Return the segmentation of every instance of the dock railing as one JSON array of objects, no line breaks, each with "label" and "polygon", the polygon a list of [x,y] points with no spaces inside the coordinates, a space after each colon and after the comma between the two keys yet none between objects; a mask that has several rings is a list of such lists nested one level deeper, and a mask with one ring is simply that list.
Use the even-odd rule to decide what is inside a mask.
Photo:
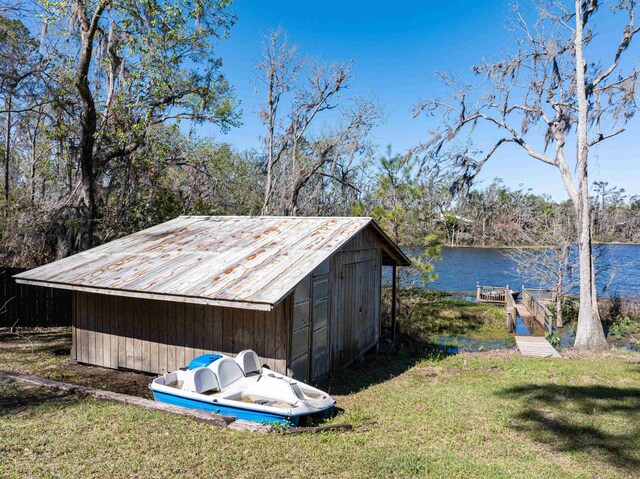
[{"label": "dock railing", "polygon": [[553,326],[552,315],[548,308],[542,303],[538,296],[541,291],[547,291],[545,290],[530,290],[523,287],[522,288],[522,301],[524,305],[532,314],[540,324],[544,325],[545,330],[552,334]]},{"label": "dock railing", "polygon": [[485,286],[477,285],[476,298],[477,302],[498,303],[505,303],[505,288],[496,286]]},{"label": "dock railing", "polygon": [[505,302],[504,300],[505,308],[505,318],[507,330],[510,333],[515,331],[516,325],[516,319],[517,313],[516,304],[508,284],[505,289]]},{"label": "dock railing", "polygon": [[547,289],[537,288],[526,288],[530,296],[540,302],[549,302],[553,303],[556,299],[556,295],[555,291]]}]

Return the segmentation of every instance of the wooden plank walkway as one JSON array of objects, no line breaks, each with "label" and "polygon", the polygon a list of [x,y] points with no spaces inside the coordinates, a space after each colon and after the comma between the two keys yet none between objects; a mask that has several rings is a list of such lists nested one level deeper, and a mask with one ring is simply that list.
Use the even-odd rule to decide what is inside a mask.
[{"label": "wooden plank walkway", "polygon": [[515,337],[517,346],[523,356],[532,357],[541,357],[560,358],[561,356],[545,338],[540,336],[524,336],[516,335]]},{"label": "wooden plank walkway", "polygon": [[[560,358],[561,356],[557,351],[548,341],[545,337],[539,336],[528,336],[516,335],[515,337],[517,346],[523,356],[529,357],[554,358]],[[531,320],[539,322],[544,330],[545,325],[527,309],[522,300],[518,299],[515,306],[517,311],[523,322],[531,325]]]},{"label": "wooden plank walkway", "polygon": [[529,322],[529,320],[534,320],[538,322],[543,328],[545,327],[544,323],[538,320],[526,307],[523,303],[521,299],[517,299],[515,306],[518,314],[524,322]]}]

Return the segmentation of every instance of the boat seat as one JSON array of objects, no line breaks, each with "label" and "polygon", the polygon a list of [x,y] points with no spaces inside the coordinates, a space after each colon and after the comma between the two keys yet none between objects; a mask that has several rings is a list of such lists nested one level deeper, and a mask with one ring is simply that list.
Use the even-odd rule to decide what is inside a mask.
[{"label": "boat seat", "polygon": [[182,389],[200,394],[214,390],[218,390],[220,389],[218,381],[213,371],[207,367],[203,366],[192,370],[185,380]]},{"label": "boat seat", "polygon": [[220,389],[224,389],[244,376],[242,369],[232,358],[223,358],[214,362],[207,367],[216,375]]},{"label": "boat seat", "polygon": [[243,350],[236,356],[235,360],[243,371],[245,376],[250,376],[255,375],[260,373],[261,369],[259,358],[257,354],[252,350]]}]

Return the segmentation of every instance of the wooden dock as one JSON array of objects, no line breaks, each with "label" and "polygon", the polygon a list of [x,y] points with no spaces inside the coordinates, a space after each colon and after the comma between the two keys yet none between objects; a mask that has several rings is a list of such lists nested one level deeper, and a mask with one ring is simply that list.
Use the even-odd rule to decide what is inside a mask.
[{"label": "wooden dock", "polygon": [[[506,316],[506,326],[509,332],[516,332],[516,313],[530,332],[534,334],[547,332],[551,333],[553,329],[552,315],[545,304],[554,300],[553,291],[538,289],[526,289],[522,287],[522,299],[515,300],[509,287],[482,286],[477,285],[477,301],[489,303],[504,303]],[[562,357],[543,335],[515,335],[517,346],[522,355],[527,357],[556,358]]]},{"label": "wooden dock", "polygon": [[545,338],[540,336],[524,336],[516,335],[515,338],[517,346],[523,356],[531,357],[550,358],[560,358],[561,356]]}]

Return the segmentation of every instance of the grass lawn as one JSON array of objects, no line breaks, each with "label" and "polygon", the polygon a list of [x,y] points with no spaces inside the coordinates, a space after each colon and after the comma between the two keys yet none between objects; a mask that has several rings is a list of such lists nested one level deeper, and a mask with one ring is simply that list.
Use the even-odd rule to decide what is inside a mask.
[{"label": "grass lawn", "polygon": [[[81,399],[12,383],[0,385],[0,476],[9,477],[348,477],[567,477],[640,477],[640,356],[633,353],[613,353],[597,356],[577,356],[559,360],[522,359],[513,351],[504,350],[451,356],[374,355],[323,384],[337,399],[342,412],[330,421],[354,423],[355,431],[292,436],[276,433],[258,434],[221,430],[183,418],[93,399]],[[150,377],[69,364],[66,352],[71,342],[67,328],[29,332],[32,345],[4,337],[0,343],[0,369],[28,372],[55,379],[133,393],[144,393]]]},{"label": "grass lawn", "polygon": [[[418,288],[404,288],[400,290],[400,303],[399,318],[402,337],[422,347],[426,345],[454,348],[454,350],[470,350],[503,348],[515,346],[514,336],[508,332],[505,326],[504,308],[499,305],[473,302],[460,299],[453,299],[446,293]],[[390,310],[390,291],[385,289],[383,299],[386,311]],[[386,317],[386,325],[391,320]]]}]

